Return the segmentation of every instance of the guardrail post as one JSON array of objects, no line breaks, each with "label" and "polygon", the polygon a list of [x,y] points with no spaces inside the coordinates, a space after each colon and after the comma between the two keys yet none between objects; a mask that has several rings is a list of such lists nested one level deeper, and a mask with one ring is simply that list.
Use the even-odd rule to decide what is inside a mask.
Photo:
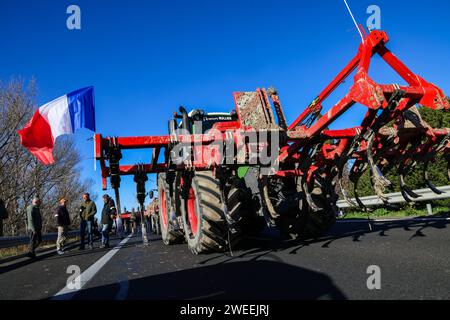
[{"label": "guardrail post", "polygon": [[427,203],[426,206],[428,214],[429,215],[431,215],[429,216],[433,215],[432,205],[429,203]]}]

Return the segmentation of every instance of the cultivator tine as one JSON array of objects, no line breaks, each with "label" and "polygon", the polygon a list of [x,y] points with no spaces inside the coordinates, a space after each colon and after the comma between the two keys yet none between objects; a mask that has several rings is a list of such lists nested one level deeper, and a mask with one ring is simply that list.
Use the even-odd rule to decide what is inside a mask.
[{"label": "cultivator tine", "polygon": [[446,162],[447,160],[447,178],[449,182],[450,180],[450,154],[445,153],[447,154],[444,155]]},{"label": "cultivator tine", "polygon": [[[302,191],[304,192],[306,200],[311,209],[316,212],[323,210],[323,208],[316,204],[310,190],[310,185],[313,186],[312,190],[314,190],[315,184],[318,183],[315,178],[313,173],[311,177],[312,181],[308,182],[308,174],[302,176],[301,185]],[[313,163],[313,160],[317,154],[320,149],[322,144],[318,144],[313,146],[308,147],[305,151],[308,155],[302,164],[302,168],[307,171]]]},{"label": "cultivator tine", "polygon": [[402,187],[401,189],[401,193],[406,202],[412,204],[414,203],[414,201],[410,199],[408,195]]},{"label": "cultivator tine", "polygon": [[357,160],[353,165],[350,171],[350,176],[349,178],[352,183],[353,181],[354,189],[354,194],[355,200],[359,208],[366,212],[370,210],[364,205],[359,196],[358,188],[358,184],[361,177],[363,175],[367,168],[367,163]]},{"label": "cultivator tine", "polygon": [[450,182],[450,159],[447,163],[447,177]]},{"label": "cultivator tine", "polygon": [[407,166],[406,165],[404,160],[400,165],[399,170],[399,177],[401,192],[405,200],[409,203],[415,202],[409,198],[418,199],[420,196],[417,194],[406,184],[405,179],[406,174],[413,168],[417,165],[415,160],[411,165]]},{"label": "cultivator tine", "polygon": [[361,161],[356,161],[353,166],[351,172],[350,179],[354,184],[354,195],[356,202],[361,209],[361,210],[367,214],[368,226],[370,231],[372,231],[372,225],[370,217],[370,212],[374,211],[373,210],[365,206],[363,202],[361,200],[359,196],[358,188],[358,184],[361,177],[363,175],[367,168],[367,163],[365,163]]},{"label": "cultivator tine", "polygon": [[323,209],[324,208],[319,207],[314,201],[311,192],[309,191],[309,187],[306,181],[302,183],[302,187],[305,194],[306,200],[312,211],[317,212]]},{"label": "cultivator tine", "polygon": [[380,169],[379,169],[377,165],[373,170],[375,170],[376,174],[372,175],[372,181],[374,190],[379,199],[386,205],[389,205],[389,198],[384,195],[384,193],[385,189],[391,185],[393,184],[383,176]]},{"label": "cultivator tine", "polygon": [[447,178],[450,182],[450,154],[448,154],[444,157],[446,157],[447,165]]},{"label": "cultivator tine", "polygon": [[431,159],[427,159],[424,164],[424,175],[423,173],[424,180],[428,188],[438,195],[443,194],[443,192],[436,187],[429,179],[428,167],[430,160]]},{"label": "cultivator tine", "polygon": [[385,177],[382,172],[376,164],[374,159],[372,150],[375,137],[375,133],[372,131],[369,132],[370,136],[368,140],[367,149],[367,158],[368,162],[371,172],[371,180],[374,190],[376,194],[380,199],[383,203],[388,204],[389,199],[383,194],[386,188],[392,185],[392,182]]},{"label": "cultivator tine", "polygon": [[341,157],[339,161],[337,170],[338,172],[338,182],[340,191],[343,196],[345,201],[352,207],[356,207],[359,205],[352,200],[351,200],[348,192],[345,188],[343,184],[343,180],[344,168],[347,165],[349,157],[354,148],[356,143],[356,139],[353,140],[353,141],[347,149],[345,155]]},{"label": "cultivator tine", "polygon": [[342,183],[342,178],[341,176],[338,180],[339,186],[340,189],[345,201],[352,207],[356,207],[359,205],[353,201],[350,197],[348,192],[344,187]]},{"label": "cultivator tine", "polygon": [[[445,150],[450,140],[450,135],[448,135],[443,138],[435,148],[427,154],[427,157],[424,163],[424,170],[423,175],[425,183],[429,189],[433,191],[436,194],[440,195],[444,193],[444,192],[440,190],[430,181],[428,169],[429,164],[432,158]],[[446,155],[447,165],[447,174],[450,181],[450,156]]]}]

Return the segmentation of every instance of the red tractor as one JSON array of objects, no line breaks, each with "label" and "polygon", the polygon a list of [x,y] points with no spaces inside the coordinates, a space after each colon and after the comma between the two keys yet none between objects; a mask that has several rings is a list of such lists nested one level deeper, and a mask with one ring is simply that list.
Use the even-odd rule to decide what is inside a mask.
[{"label": "red tractor", "polygon": [[[295,238],[311,238],[320,236],[334,224],[337,210],[338,190],[342,192],[343,198],[353,205],[366,209],[358,197],[358,180],[365,171],[370,170],[371,181],[376,194],[388,205],[388,200],[383,194],[384,189],[394,183],[385,178],[385,173],[393,168],[398,168],[402,193],[408,201],[418,196],[405,184],[405,175],[419,162],[429,163],[440,153],[447,155],[450,147],[450,129],[431,127],[421,119],[417,106],[434,109],[449,109],[449,102],[441,90],[414,73],[387,49],[388,35],[382,31],[372,31],[364,40],[354,58],[302,113],[291,125],[287,125],[278,94],[274,89],[234,93],[235,110],[226,114],[208,114],[198,109],[188,113],[182,106],[169,123],[169,134],[164,136],[103,138],[100,134],[95,137],[96,157],[101,163],[104,189],[108,176],[120,207],[119,190],[121,175],[134,175],[141,204],[145,198],[145,182],[149,173],[157,173],[162,238],[165,245],[185,241],[194,254],[223,250],[246,235],[257,233],[267,225],[278,228],[282,234]],[[370,60],[376,53],[405,80],[406,85],[376,83],[369,75]],[[329,125],[356,104],[367,110],[362,125],[342,130],[328,130]],[[152,148],[153,152],[151,164],[120,165],[123,149]],[[322,103],[354,72],[354,82],[347,94],[326,112],[322,112]],[[342,185],[342,178],[350,163],[349,176],[354,185],[355,201],[351,200]],[[436,193],[440,192],[429,180],[425,169],[424,177],[428,186]],[[162,149],[164,161],[158,162]]]}]

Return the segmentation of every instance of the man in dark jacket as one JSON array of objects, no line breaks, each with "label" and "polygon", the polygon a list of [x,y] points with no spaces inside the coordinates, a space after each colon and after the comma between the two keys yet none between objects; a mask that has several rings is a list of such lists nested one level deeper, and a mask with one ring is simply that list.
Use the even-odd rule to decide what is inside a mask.
[{"label": "man in dark jacket", "polygon": [[132,234],[134,235],[136,230],[136,223],[137,218],[136,213],[134,208],[133,207],[130,215],[130,219],[131,233]]},{"label": "man in dark jacket", "polygon": [[58,233],[58,237],[56,243],[56,247],[58,255],[59,254],[64,254],[64,252],[62,248],[67,238],[68,227],[71,223],[69,213],[66,206],[67,202],[66,198],[61,198],[59,202],[60,204],[55,215],[57,224]]},{"label": "man in dark jacket", "polygon": [[110,196],[106,194],[103,196],[104,206],[102,212],[101,220],[102,228],[102,244],[101,248],[109,248],[109,234],[111,230],[113,222],[115,218],[116,213],[116,209],[114,201]]},{"label": "man in dark jacket", "polygon": [[0,201],[0,237],[3,237],[3,220],[6,220],[8,217],[8,213],[4,202],[1,198]]},{"label": "man in dark jacket", "polygon": [[87,230],[89,249],[93,250],[93,227],[94,217],[97,211],[96,205],[90,198],[89,192],[83,195],[83,200],[80,209],[80,238],[81,242],[80,246],[80,250],[85,250],[85,236]]},{"label": "man in dark jacket", "polygon": [[41,202],[39,198],[33,198],[32,205],[28,206],[27,211],[27,227],[31,234],[30,239],[28,256],[34,258],[36,257],[35,252],[36,249],[42,241],[42,218],[40,210],[40,206]]}]

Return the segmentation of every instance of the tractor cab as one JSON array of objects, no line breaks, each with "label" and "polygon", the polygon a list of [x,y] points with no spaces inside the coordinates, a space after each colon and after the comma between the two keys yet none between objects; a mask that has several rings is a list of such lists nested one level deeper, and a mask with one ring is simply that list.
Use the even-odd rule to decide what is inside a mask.
[{"label": "tractor cab", "polygon": [[193,110],[188,114],[193,121],[193,132],[191,133],[198,134],[202,134],[209,130],[213,128],[214,124],[221,122],[231,122],[239,120],[235,111],[229,113],[219,112],[206,113],[202,110]]},{"label": "tractor cab", "polygon": [[[238,122],[238,116],[235,110],[233,110],[229,113],[225,112],[212,112],[208,113],[201,109],[194,109],[188,112],[182,107],[180,107],[180,114],[174,112],[174,119],[169,121],[169,132],[173,132],[179,128],[187,130],[192,134],[203,134],[212,128],[217,123],[234,122]],[[178,119],[181,120],[177,122]]]}]

